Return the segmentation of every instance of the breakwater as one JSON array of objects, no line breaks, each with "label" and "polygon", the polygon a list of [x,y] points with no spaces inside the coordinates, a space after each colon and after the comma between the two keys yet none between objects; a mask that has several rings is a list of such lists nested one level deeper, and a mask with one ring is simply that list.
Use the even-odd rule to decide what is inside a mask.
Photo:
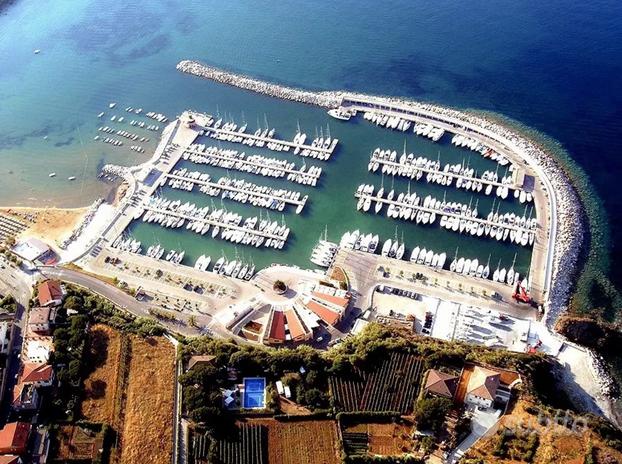
[{"label": "breakwater", "polygon": [[283,86],[276,84],[267,82],[243,75],[233,73],[210,66],[195,61],[185,60],[177,64],[178,70],[186,73],[243,89],[282,99],[329,108],[339,106],[340,102],[340,98],[332,92],[315,92]]}]

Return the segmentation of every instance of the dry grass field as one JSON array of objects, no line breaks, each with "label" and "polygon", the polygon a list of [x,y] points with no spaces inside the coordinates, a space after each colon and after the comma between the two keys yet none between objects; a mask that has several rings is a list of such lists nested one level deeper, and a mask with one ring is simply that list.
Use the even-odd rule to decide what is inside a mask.
[{"label": "dry grass field", "polygon": [[121,336],[119,332],[105,325],[97,324],[89,329],[90,346],[88,351],[89,365],[95,367],[84,382],[84,398],[81,405],[81,416],[92,422],[104,422],[108,424],[112,424],[114,412],[115,399],[117,394],[117,379],[119,371]]},{"label": "dry grass field", "polygon": [[151,464],[168,464],[171,459],[173,440],[172,434],[173,426],[175,349],[168,340],[162,337],[144,339],[136,336],[131,336],[131,358],[126,392],[127,396],[123,425],[121,432],[122,441],[120,462],[130,464],[147,461]]}]

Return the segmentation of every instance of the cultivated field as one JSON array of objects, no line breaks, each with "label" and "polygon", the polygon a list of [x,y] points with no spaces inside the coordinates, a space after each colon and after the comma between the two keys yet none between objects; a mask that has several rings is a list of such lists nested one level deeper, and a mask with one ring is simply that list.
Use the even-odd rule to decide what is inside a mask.
[{"label": "cultivated field", "polygon": [[411,413],[415,399],[419,391],[423,373],[423,362],[419,357],[403,353],[394,353],[371,372],[359,370],[353,375],[330,378],[330,388],[337,407],[345,411],[395,411],[405,414]]},{"label": "cultivated field", "polygon": [[[217,449],[218,463],[225,464],[268,464],[267,451],[267,429],[264,425],[239,424],[236,428],[237,433],[233,433],[226,439],[219,439],[216,444]],[[193,435],[192,453],[196,463],[207,463],[210,440],[207,435]]]},{"label": "cultivated field", "polygon": [[129,463],[148,462],[152,464],[166,464],[170,463],[173,444],[172,431],[173,427],[174,385],[175,374],[174,370],[175,350],[169,341],[162,337],[144,339],[136,336],[131,336],[131,360],[126,391],[127,395],[121,440],[121,463]]},{"label": "cultivated field", "polygon": [[89,344],[87,366],[93,370],[84,382],[84,398],[81,405],[81,416],[92,422],[103,422],[112,425],[118,381],[119,360],[121,341],[121,333],[105,325],[98,324],[89,328]]},{"label": "cultivated field", "polygon": [[268,435],[268,464],[337,464],[341,462],[338,457],[337,430],[336,422],[329,420],[305,420],[284,422],[271,419],[248,420],[252,424],[260,424],[266,426]]},{"label": "cultivated field", "polygon": [[412,424],[405,423],[401,424],[389,423],[365,423],[346,427],[343,434],[345,447],[346,436],[353,438],[352,448],[357,448],[357,442],[356,438],[366,436],[367,451],[372,454],[385,455],[390,456],[399,455],[411,451],[413,443],[409,436],[412,431]]},{"label": "cultivated field", "polygon": [[73,461],[89,462],[98,457],[99,451],[103,445],[103,438],[102,433],[75,425],[60,426],[57,437],[59,442],[59,447],[57,455],[57,460],[64,462]]}]

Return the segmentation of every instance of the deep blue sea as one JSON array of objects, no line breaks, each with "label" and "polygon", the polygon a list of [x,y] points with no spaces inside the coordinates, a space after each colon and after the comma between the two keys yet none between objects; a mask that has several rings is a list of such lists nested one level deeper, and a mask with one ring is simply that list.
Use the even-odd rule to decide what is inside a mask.
[{"label": "deep blue sea", "polygon": [[[177,73],[175,66],[180,59],[193,59],[278,82],[315,89],[342,89],[412,97],[458,107],[491,110],[504,114],[555,138],[588,173],[609,214],[613,236],[613,263],[622,258],[622,219],[617,182],[622,170],[622,2],[611,0],[581,1],[455,1],[389,0],[382,2],[364,0],[200,1],[153,0],[149,2],[98,0],[15,0],[0,8],[0,204],[85,205],[110,188],[95,178],[103,162],[133,164],[147,157],[92,141],[100,122],[96,117],[111,101],[174,115],[189,107],[247,120],[251,126],[265,115],[279,129],[293,131],[299,118],[310,132],[329,121],[313,109],[276,102]],[[317,219],[309,234],[316,235],[328,220],[338,231],[353,228],[339,222],[338,211]],[[413,140],[415,149],[432,151],[436,149]],[[319,199],[317,205],[330,211],[331,202]],[[506,261],[515,253],[511,249],[500,252]],[[348,164],[344,158],[337,165],[346,172]],[[385,141],[401,147],[402,138]],[[334,135],[340,135],[337,123],[331,122]],[[339,179],[326,179],[327,189]],[[67,182],[67,176],[77,176],[76,182]]]}]

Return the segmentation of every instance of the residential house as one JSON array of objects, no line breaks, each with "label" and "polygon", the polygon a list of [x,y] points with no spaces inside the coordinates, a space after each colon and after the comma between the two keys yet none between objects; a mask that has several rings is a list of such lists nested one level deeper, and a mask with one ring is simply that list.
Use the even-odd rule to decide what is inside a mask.
[{"label": "residential house", "polygon": [[38,296],[39,306],[45,307],[48,306],[57,306],[61,304],[66,293],[64,287],[59,281],[53,280],[48,280],[39,284],[37,288],[38,290]]},{"label": "residential house", "polygon": [[450,399],[453,399],[457,389],[459,381],[458,376],[445,373],[434,369],[429,369],[424,389],[427,394],[438,396]]},{"label": "residential house", "polygon": [[498,389],[500,385],[500,373],[494,370],[481,366],[475,365],[469,377],[466,389],[465,402],[470,405],[487,408],[491,407],[495,400]]},{"label": "residential house", "polygon": [[56,308],[49,306],[34,307],[30,311],[28,321],[28,328],[33,332],[46,335],[49,334],[56,315]]}]

